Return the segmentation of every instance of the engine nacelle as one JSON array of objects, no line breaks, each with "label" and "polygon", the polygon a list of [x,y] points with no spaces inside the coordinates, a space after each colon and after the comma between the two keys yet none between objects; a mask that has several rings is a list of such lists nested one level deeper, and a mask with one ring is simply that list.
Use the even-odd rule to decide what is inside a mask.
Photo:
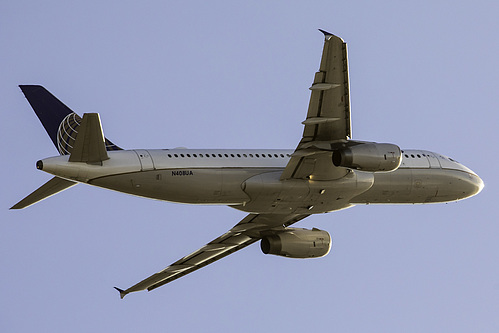
[{"label": "engine nacelle", "polygon": [[332,159],[334,165],[344,167],[365,171],[378,172],[386,172],[396,170],[400,165],[402,158],[402,154],[400,149],[397,145],[384,143],[361,143],[348,147],[342,148],[333,152]]},{"label": "engine nacelle", "polygon": [[287,228],[285,231],[264,237],[261,241],[261,249],[264,254],[270,254],[293,258],[311,258],[322,257],[328,254],[331,248],[332,243],[330,234],[326,231],[321,230],[314,228],[312,230],[297,228]]}]

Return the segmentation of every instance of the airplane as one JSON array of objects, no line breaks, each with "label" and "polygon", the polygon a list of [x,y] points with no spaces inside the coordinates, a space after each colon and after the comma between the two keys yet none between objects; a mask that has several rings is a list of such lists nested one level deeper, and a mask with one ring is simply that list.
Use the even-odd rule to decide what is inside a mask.
[{"label": "airplane", "polygon": [[124,290],[116,287],[122,297],[132,292],[155,289],[259,241],[263,253],[292,258],[318,258],[328,254],[332,245],[332,238],[326,230],[289,227],[293,224],[311,215],[335,211],[361,204],[420,204],[456,201],[477,195],[485,185],[475,172],[453,159],[437,153],[424,150],[401,149],[395,144],[352,140],[347,44],[339,37],[319,29],[324,35],[324,45],[319,69],[310,88],[311,96],[302,137],[295,150],[273,149],[123,149],[105,138],[98,113],[86,113],[80,117],[43,87],[38,85],[19,85],[22,91],[61,155],[36,161],[36,168],[50,174],[54,177],[10,209],[22,209],[80,183],[118,191],[137,196],[179,203],[226,205],[249,214],[225,233],[160,271]]}]

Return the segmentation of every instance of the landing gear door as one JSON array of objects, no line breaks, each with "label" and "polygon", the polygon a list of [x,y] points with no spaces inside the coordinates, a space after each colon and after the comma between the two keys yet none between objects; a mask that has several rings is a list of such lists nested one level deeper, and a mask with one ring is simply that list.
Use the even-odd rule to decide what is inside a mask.
[{"label": "landing gear door", "polygon": [[155,169],[154,164],[152,158],[150,154],[147,150],[135,150],[136,154],[137,154],[141,164],[141,167],[142,171],[154,170]]}]

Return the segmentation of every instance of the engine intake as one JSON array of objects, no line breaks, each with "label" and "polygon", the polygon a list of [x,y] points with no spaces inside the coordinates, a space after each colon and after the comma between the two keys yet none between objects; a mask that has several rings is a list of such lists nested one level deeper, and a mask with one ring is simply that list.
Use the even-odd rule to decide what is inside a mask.
[{"label": "engine intake", "polygon": [[328,232],[314,228],[312,230],[297,228],[287,228],[285,231],[264,237],[261,241],[261,249],[264,254],[270,254],[293,258],[311,258],[322,257],[328,254],[331,248],[331,237]]},{"label": "engine intake", "polygon": [[402,158],[402,154],[400,149],[397,145],[384,143],[359,143],[359,144],[333,151],[332,160],[334,165],[344,167],[365,171],[378,172],[386,172],[396,170],[400,165]]}]

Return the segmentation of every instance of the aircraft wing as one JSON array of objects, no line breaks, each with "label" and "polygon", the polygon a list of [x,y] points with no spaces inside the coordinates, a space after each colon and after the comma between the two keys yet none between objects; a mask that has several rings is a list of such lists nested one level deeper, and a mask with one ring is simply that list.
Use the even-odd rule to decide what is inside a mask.
[{"label": "aircraft wing", "polygon": [[246,217],[227,232],[215,239],[196,251],[184,257],[157,273],[149,277],[125,290],[120,289],[115,287],[120,293],[121,298],[132,292],[140,291],[146,289],[150,291],[181,277],[216,261],[247,246],[252,244],[259,240],[267,233],[282,230],[286,227],[308,216],[304,214],[300,215],[294,214],[290,215],[280,214],[250,214]]},{"label": "aircraft wing", "polygon": [[325,34],[325,39],[322,57],[319,70],[315,75],[311,89],[311,96],[306,120],[302,122],[304,129],[303,136],[295,152],[292,156],[280,179],[305,179],[328,180],[340,178],[348,172],[346,169],[334,167],[331,160],[331,152],[335,145],[346,141],[351,138],[350,104],[349,81],[346,43],[342,39],[320,29]]}]

